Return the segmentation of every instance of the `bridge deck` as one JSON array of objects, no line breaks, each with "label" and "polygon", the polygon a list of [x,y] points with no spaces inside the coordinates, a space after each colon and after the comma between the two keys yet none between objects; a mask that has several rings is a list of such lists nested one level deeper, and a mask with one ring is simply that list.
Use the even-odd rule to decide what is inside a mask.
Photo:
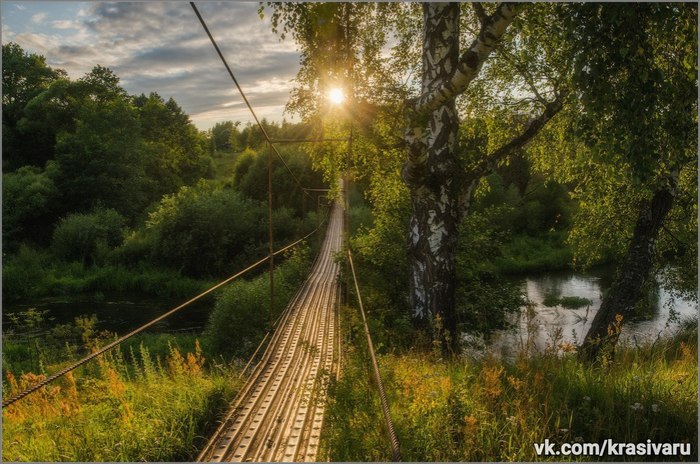
[{"label": "bridge deck", "polygon": [[333,256],[341,247],[343,213],[339,205],[332,207],[327,233],[319,254],[307,280],[290,304],[289,310],[281,321],[260,361],[239,394],[232,409],[199,457],[198,461],[316,461],[324,412],[327,384],[335,363],[338,289],[336,279],[338,268]]}]

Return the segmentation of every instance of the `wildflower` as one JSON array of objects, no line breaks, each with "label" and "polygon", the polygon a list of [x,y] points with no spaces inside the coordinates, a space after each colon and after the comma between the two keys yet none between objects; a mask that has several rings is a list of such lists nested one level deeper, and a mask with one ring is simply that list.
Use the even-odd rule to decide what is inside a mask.
[{"label": "wildflower", "polygon": [[591,401],[591,397],[587,396],[584,396],[583,399],[584,401],[589,402]]},{"label": "wildflower", "polygon": [[660,409],[658,404],[652,404],[651,407],[652,412],[656,413],[659,412],[659,408]]},{"label": "wildflower", "polygon": [[635,402],[634,404],[630,406],[630,410],[631,409],[634,411],[638,411],[642,409],[643,409],[643,407],[639,402]]},{"label": "wildflower", "polygon": [[560,347],[564,353],[576,352],[576,346],[572,343],[567,341],[560,344]]}]

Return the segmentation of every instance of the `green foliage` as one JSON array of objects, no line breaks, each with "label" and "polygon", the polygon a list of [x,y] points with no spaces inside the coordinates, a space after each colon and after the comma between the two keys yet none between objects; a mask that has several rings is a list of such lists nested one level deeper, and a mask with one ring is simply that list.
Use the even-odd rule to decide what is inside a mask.
[{"label": "green foliage", "polygon": [[[306,277],[311,263],[308,250],[295,248],[285,262],[275,269],[274,280],[274,301],[271,315],[270,310],[269,278],[266,273],[249,281],[238,280],[231,283],[219,295],[206,327],[205,334],[215,352],[229,355],[250,356],[269,327],[269,323],[275,321],[290,301]],[[231,333],[236,333],[236,344],[231,343]]]},{"label": "green foliage", "polygon": [[23,243],[19,248],[17,252],[10,257],[3,259],[2,274],[3,299],[13,300],[35,295],[41,293],[43,286],[39,283],[45,274],[46,265],[51,259],[50,253],[43,251],[39,251]]},{"label": "green foliage", "polygon": [[176,194],[165,196],[161,201],[156,210],[149,214],[147,226],[149,232],[153,237],[153,250],[155,258],[160,262],[194,276],[215,275],[223,275],[243,266],[251,260],[265,254],[265,245],[259,238],[266,237],[267,214],[263,204],[250,200],[231,190],[211,187],[201,183],[194,187],[183,187]]},{"label": "green foliage", "polygon": [[51,247],[53,252],[60,258],[67,260],[77,260],[84,264],[94,263],[104,260],[108,251],[120,245],[123,239],[123,229],[125,225],[125,218],[113,209],[95,209],[91,214],[72,214],[60,220],[54,230]]},{"label": "green foliage", "polygon": [[85,210],[98,205],[114,209],[127,216],[131,216],[151,202],[144,195],[145,184],[142,160],[139,154],[142,148],[140,139],[132,135],[138,132],[138,116],[133,106],[123,99],[102,103],[85,104],[81,108],[75,132],[60,133],[56,149],[56,159],[59,165],[59,173],[56,180],[57,187],[61,190],[63,201],[70,210]]},{"label": "green foliage", "polygon": [[184,276],[176,270],[157,267],[143,263],[128,266],[124,264],[103,264],[98,267],[85,265],[79,262],[66,262],[56,259],[50,252],[34,249],[22,244],[17,252],[3,261],[3,298],[9,301],[57,296],[74,296],[106,291],[113,292],[133,293],[168,298],[188,298],[211,286],[212,282],[205,280],[199,280]]},{"label": "green foliage", "polygon": [[3,174],[2,183],[3,246],[5,250],[16,248],[18,241],[28,239],[43,243],[47,241],[47,232],[51,229],[46,225],[54,220],[51,213],[58,196],[58,191],[52,179],[47,172],[33,166],[24,166],[16,171]]},{"label": "green foliage", "polygon": [[648,4],[639,9],[618,4],[614,5],[573,5],[564,19],[571,29],[569,38],[574,60],[574,82],[582,96],[581,101],[584,111],[578,118],[577,132],[593,149],[593,157],[603,157],[618,164],[629,164],[637,184],[655,179],[657,175],[667,169],[695,158],[697,153],[697,5]]},{"label": "green foliage", "polygon": [[195,184],[200,178],[213,176],[213,162],[206,152],[206,139],[197,130],[179,105],[171,98],[166,101],[156,93],[152,93],[147,97],[143,94],[131,99],[138,110],[142,136],[145,142],[144,153],[144,168],[148,181],[149,199],[156,200],[163,194],[176,191],[180,186]]},{"label": "green foliage", "polygon": [[506,323],[506,315],[518,310],[525,302],[521,290],[516,282],[502,277],[496,265],[501,253],[500,246],[509,236],[508,226],[512,213],[512,206],[486,206],[482,211],[474,211],[462,222],[456,265],[457,273],[456,307],[461,329],[470,333],[482,333],[504,327]]},{"label": "green foliage", "polygon": [[229,150],[237,148],[233,146],[232,141],[236,142],[236,137],[238,134],[237,126],[241,123],[237,122],[235,125],[232,121],[226,121],[224,122],[219,122],[214,125],[211,130],[212,143],[216,151],[225,150]]},{"label": "green foliage", "polygon": [[54,324],[45,316],[48,311],[41,311],[34,308],[8,314],[8,322],[3,333],[2,347],[3,357],[2,361],[3,377],[9,372],[19,375],[34,372],[45,372],[46,367],[70,361],[77,356],[87,354],[91,348],[111,337],[108,332],[97,332],[96,327],[98,322],[95,315],[76,317],[74,323]]},{"label": "green foliage", "polygon": [[572,267],[573,259],[572,250],[567,246],[563,233],[549,232],[538,237],[524,236],[516,236],[502,245],[499,255],[495,257],[494,264],[501,272],[509,274],[522,274],[526,273],[568,269]]},{"label": "green foliage", "polygon": [[[265,147],[257,151],[248,148],[239,155],[233,168],[234,174],[233,183],[235,190],[249,198],[263,202],[268,202],[267,186],[269,149]],[[273,204],[275,208],[283,207],[292,208],[299,217],[303,212],[316,207],[315,203],[317,194],[315,193],[310,197],[306,196],[296,183],[280,159],[273,152],[272,157],[273,166],[272,172]],[[323,188],[323,182],[321,174],[313,171],[309,158],[301,149],[282,147],[280,152],[286,164],[302,186],[309,188]]]},{"label": "green foliage", "polygon": [[[165,356],[154,356],[146,345],[141,344],[138,349],[124,352],[117,350],[106,353],[97,362],[74,371],[50,386],[3,410],[3,459],[15,461],[185,461],[194,459],[205,438],[216,425],[216,418],[225,411],[241,384],[236,375],[236,370],[226,366],[207,365],[199,344],[195,342],[194,349],[184,354],[173,344]],[[7,371],[2,389],[10,395],[46,377],[29,373],[17,376]]]},{"label": "green foliage", "polygon": [[17,129],[17,125],[22,117],[23,110],[29,101],[47,88],[54,81],[66,73],[48,66],[44,57],[33,53],[26,52],[16,43],[10,42],[2,45],[2,128],[3,166],[8,165],[13,168],[28,164],[40,167],[46,160],[46,153],[32,150],[35,146],[32,141],[23,138]]}]

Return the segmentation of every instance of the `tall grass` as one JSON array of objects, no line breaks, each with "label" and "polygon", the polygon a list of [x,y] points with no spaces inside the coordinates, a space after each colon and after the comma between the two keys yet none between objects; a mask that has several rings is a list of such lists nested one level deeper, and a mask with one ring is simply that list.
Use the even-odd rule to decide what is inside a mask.
[{"label": "tall grass", "polygon": [[[553,347],[545,353],[508,362],[490,358],[480,361],[439,359],[437,354],[413,351],[401,354],[384,354],[378,359],[404,461],[531,461],[543,459],[535,454],[533,444],[548,440],[556,442],[601,442],[607,438],[626,443],[667,442],[691,442],[692,455],[684,458],[693,462],[697,459],[698,376],[697,331],[652,346],[620,349],[614,364],[606,368],[595,368],[580,362],[573,353],[556,355],[562,347]],[[385,461],[391,456],[378,399],[370,375],[366,355],[359,339],[347,346],[342,377],[332,385],[322,446],[330,461]],[[345,332],[358,331],[353,318],[344,315]]]},{"label": "tall grass", "polygon": [[[167,357],[154,356],[144,345],[124,351],[109,352],[101,356],[98,362],[65,377],[3,410],[3,461],[165,461],[192,460],[215,426],[215,419],[224,411],[240,385],[231,367],[208,366],[197,341],[194,350],[183,355],[177,347],[171,346]],[[42,379],[43,375],[27,373],[17,377],[7,371],[3,391],[9,396]]]}]

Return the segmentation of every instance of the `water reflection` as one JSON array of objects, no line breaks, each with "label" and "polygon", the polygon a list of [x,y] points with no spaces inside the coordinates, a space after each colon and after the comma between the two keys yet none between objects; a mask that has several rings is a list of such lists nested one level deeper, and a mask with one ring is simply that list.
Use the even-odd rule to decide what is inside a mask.
[{"label": "water reflection", "polygon": [[[137,296],[121,295],[121,298],[109,299],[105,301],[84,300],[72,301],[50,300],[12,304],[8,309],[4,307],[2,316],[3,330],[13,329],[13,325],[10,320],[10,314],[21,312],[33,307],[43,311],[47,311],[45,325],[48,329],[58,324],[73,323],[75,318],[79,316],[95,314],[98,319],[98,329],[123,334],[128,332],[151,320],[177,305],[182,301],[164,300],[145,300]],[[205,325],[213,304],[212,299],[204,299],[194,303],[153,326],[149,331],[160,332],[201,331]]]},{"label": "water reflection", "polygon": [[[512,329],[496,331],[487,341],[489,351],[498,356],[513,358],[528,345],[539,352],[560,333],[564,341],[577,345],[585,336],[601,303],[603,291],[610,285],[610,276],[603,272],[585,274],[567,273],[550,273],[525,278],[521,282],[522,287],[533,304],[532,309],[522,308],[520,312],[511,316]],[[690,317],[697,317],[698,311],[697,303],[681,298],[675,298],[668,292],[657,285],[649,300],[648,311],[625,322],[621,335],[621,343],[641,343],[671,334],[678,324],[670,319],[671,311],[675,312],[681,320]],[[590,300],[590,304],[577,309],[568,309],[560,305],[549,307],[543,303],[548,296],[557,298],[574,296]]]}]

